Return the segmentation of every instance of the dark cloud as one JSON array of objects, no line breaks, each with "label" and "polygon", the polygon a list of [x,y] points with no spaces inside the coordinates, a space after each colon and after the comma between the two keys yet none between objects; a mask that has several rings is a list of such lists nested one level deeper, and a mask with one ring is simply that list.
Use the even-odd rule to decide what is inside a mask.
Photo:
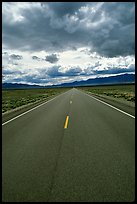
[{"label": "dark cloud", "polygon": [[135,19],[135,3],[133,2],[120,2],[118,3],[114,2],[110,2],[112,3],[108,3],[106,7],[106,4],[103,4],[101,9],[103,9],[106,13],[106,14],[110,16],[110,13],[112,18],[112,19],[116,19],[119,24],[121,25],[125,25],[133,23]]},{"label": "dark cloud", "polygon": [[41,61],[41,58],[40,58],[36,56],[32,56],[33,61],[34,60]]},{"label": "dark cloud", "polygon": [[46,56],[45,60],[51,63],[56,63],[59,59],[56,54],[52,54],[47,56]]},{"label": "dark cloud", "polygon": [[93,39],[91,42],[92,45],[94,50],[95,51],[102,55],[109,57],[113,57],[121,55],[125,56],[127,55],[131,55],[135,53],[135,4],[132,2],[118,2],[120,3],[113,2],[109,2],[103,4],[96,14],[99,14],[100,11],[105,13],[106,21],[98,26],[95,30],[97,33],[97,35],[93,35]]},{"label": "dark cloud", "polygon": [[67,77],[72,77],[80,75],[82,71],[79,67],[75,67],[71,68],[70,69],[65,71],[66,72],[60,71],[61,66],[54,66],[50,68],[46,71],[46,73],[47,75],[52,78],[59,77],[64,77],[62,76]]},{"label": "dark cloud", "polygon": [[20,55],[13,54],[9,56],[11,57],[10,58],[14,60],[20,60],[24,58]]},{"label": "dark cloud", "polygon": [[54,13],[55,17],[62,17],[68,14],[69,15],[75,14],[76,11],[83,6],[84,6],[88,3],[84,2],[72,2],[74,3],[68,2],[62,2],[54,3],[56,2],[51,2],[49,3],[42,3],[43,8],[44,7],[49,7],[47,8],[51,11],[50,12]]},{"label": "dark cloud", "polygon": [[8,52],[4,52],[1,54],[6,55],[8,54]]},{"label": "dark cloud", "polygon": [[49,77],[53,78],[56,77],[60,77],[64,75],[61,71],[59,71],[60,66],[54,66],[52,67],[47,70],[46,69],[46,73]]},{"label": "dark cloud", "polygon": [[28,76],[24,76],[23,79],[24,80],[27,82],[36,83],[46,83],[50,82],[57,83],[61,80],[61,81],[64,79],[75,79],[76,81],[76,77],[82,76],[81,77],[102,75],[117,74],[128,73],[135,72],[135,68],[134,67],[126,68],[110,68],[103,70],[96,70],[92,68],[89,67],[90,70],[91,68],[90,74],[88,69],[83,70],[83,71],[78,67],[72,67],[68,70],[64,71],[61,70],[61,66],[54,66],[49,68],[44,70],[44,69],[39,72],[39,74],[33,74]]},{"label": "dark cloud", "polygon": [[[72,77],[81,75],[82,71],[83,70],[78,67],[73,67],[68,70],[64,71],[62,70],[60,65],[54,65],[56,66],[52,66],[52,67],[39,70],[39,74],[35,75],[35,77],[40,79],[43,80],[47,78],[54,79],[54,78],[67,77]],[[33,77],[34,79],[34,75],[33,73]]]},{"label": "dark cloud", "polygon": [[26,75],[21,78],[15,78],[11,81],[14,82],[20,82],[28,84],[28,83],[33,84],[42,84],[47,85],[48,83],[52,84],[50,83],[54,84],[58,84],[58,79],[54,78],[50,78],[47,76],[44,77],[39,75],[35,75],[29,76],[31,75]]},{"label": "dark cloud", "polygon": [[[53,66],[49,68],[43,68],[39,70],[39,68],[37,68],[38,72],[34,73],[26,73],[19,70],[9,69],[8,70],[5,66],[3,69],[2,74],[5,82],[15,82],[28,83],[43,84],[52,83],[54,84],[63,83],[65,79],[67,83],[68,81],[66,80],[77,80],[79,76],[80,77],[86,77],[102,75],[107,75],[116,74],[114,75],[125,73],[134,73],[135,71],[135,66],[132,64],[128,67],[121,68],[117,67],[107,67],[107,68],[103,70],[99,70],[98,71],[97,66],[91,66],[83,70],[79,67],[72,67],[68,70],[63,71],[61,66],[60,65],[56,66]],[[80,78],[81,80],[83,79],[81,78]]]},{"label": "dark cloud", "polygon": [[78,49],[74,46],[72,46],[72,50],[76,51]]},{"label": "dark cloud", "polygon": [[36,56],[32,56],[33,61],[34,60],[41,61],[47,61],[51,63],[56,63],[59,59],[56,54],[50,54],[52,55],[48,55],[44,58],[40,58]]},{"label": "dark cloud", "polygon": [[66,71],[65,74],[67,76],[78,76],[82,74],[82,69],[78,67],[74,68],[72,68]]},{"label": "dark cloud", "polygon": [[[41,7],[37,1],[37,7],[23,8],[20,10],[20,14],[24,17],[24,20],[12,22],[8,20],[10,17],[11,13],[5,12],[2,19],[3,42],[5,46],[11,49],[17,49],[33,51],[40,51],[45,50],[54,52],[72,49],[74,47],[76,48],[88,46],[91,48],[92,52],[94,51],[104,56],[111,57],[122,55],[123,56],[130,55],[134,54],[135,44],[135,2],[84,2],[66,2],[62,3],[58,2],[50,2],[42,3]],[[93,8],[94,12],[90,9]]]},{"label": "dark cloud", "polygon": [[41,83],[46,83],[50,82],[50,80],[47,76],[43,76],[34,74],[30,75],[25,75],[22,79],[25,83],[29,83],[27,82],[32,83],[38,84]]},{"label": "dark cloud", "polygon": [[128,68],[121,68],[115,67],[111,68],[113,67],[107,67],[106,69],[100,70],[94,68],[96,67],[90,67],[86,68],[82,74],[82,75],[89,76],[96,75],[94,76],[99,75],[104,75],[117,74],[128,73],[135,72],[135,68],[133,64],[132,66],[131,66]]},{"label": "dark cloud", "polygon": [[19,70],[16,70],[4,68],[2,69],[2,73],[4,76],[9,75],[14,75],[21,74],[23,73]]},{"label": "dark cloud", "polygon": [[133,68],[128,68],[130,69],[124,68],[109,68],[111,69],[101,70],[97,70],[93,72],[93,74],[97,75],[100,74],[104,74],[102,75],[107,74],[120,74],[124,73],[135,72],[135,69]]}]

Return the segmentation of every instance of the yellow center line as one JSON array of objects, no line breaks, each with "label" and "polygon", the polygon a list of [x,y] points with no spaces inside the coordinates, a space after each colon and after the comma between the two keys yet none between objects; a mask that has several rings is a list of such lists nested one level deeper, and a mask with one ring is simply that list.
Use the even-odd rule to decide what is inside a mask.
[{"label": "yellow center line", "polygon": [[67,116],[66,119],[64,127],[64,129],[67,129],[68,124],[69,116]]}]

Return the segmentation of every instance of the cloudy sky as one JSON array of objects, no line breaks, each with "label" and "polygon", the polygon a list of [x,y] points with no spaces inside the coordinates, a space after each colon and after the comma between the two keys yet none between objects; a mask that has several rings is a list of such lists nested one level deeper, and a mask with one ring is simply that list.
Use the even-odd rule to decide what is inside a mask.
[{"label": "cloudy sky", "polygon": [[58,84],[62,83],[89,79],[90,78],[109,76],[125,73],[135,73],[135,2],[44,2],[3,2],[2,5],[2,78],[3,82],[21,83],[45,85]]}]

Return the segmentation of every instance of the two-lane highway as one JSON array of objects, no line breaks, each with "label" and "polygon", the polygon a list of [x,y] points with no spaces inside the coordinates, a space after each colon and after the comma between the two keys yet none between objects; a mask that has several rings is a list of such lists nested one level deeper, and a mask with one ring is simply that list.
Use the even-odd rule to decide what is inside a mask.
[{"label": "two-lane highway", "polygon": [[135,119],[109,106],[100,102],[76,89],[72,89],[67,92],[46,103],[39,107],[7,123],[2,126],[2,183],[3,201],[20,201],[47,202],[54,201],[92,201],[133,201],[135,198]]}]

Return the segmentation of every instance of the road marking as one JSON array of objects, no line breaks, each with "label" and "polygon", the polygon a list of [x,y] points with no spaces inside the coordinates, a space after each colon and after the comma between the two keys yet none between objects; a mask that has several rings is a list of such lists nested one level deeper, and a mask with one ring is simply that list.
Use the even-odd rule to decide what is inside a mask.
[{"label": "road marking", "polygon": [[[12,121],[28,113],[34,110],[35,109],[36,109],[41,106],[49,102],[50,102],[56,98],[66,93],[67,92],[60,94],[54,98],[47,101],[29,110],[11,119],[3,123],[2,126],[7,124]],[[70,90],[69,89],[69,91],[70,91]]]},{"label": "road marking", "polygon": [[72,101],[70,101],[70,104],[72,104]]},{"label": "road marking", "polygon": [[64,127],[64,129],[67,129],[68,124],[69,116],[67,116],[66,119]]},{"label": "road marking", "polygon": [[112,108],[116,110],[129,116],[133,118],[134,118],[136,117],[123,111],[107,103],[96,98],[92,96],[87,94],[86,92],[85,94],[94,99]]}]

